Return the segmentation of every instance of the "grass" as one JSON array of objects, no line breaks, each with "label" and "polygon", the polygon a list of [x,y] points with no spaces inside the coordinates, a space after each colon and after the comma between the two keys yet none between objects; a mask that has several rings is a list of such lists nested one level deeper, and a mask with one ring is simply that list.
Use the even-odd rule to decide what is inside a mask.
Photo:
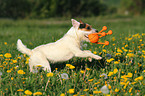
[{"label": "grass", "polygon": [[[52,69],[53,73],[50,74],[44,71],[40,70],[36,73],[30,73],[29,70],[28,61],[29,57],[17,51],[16,46],[17,39],[21,39],[28,48],[33,48],[39,45],[48,43],[60,39],[67,31],[71,27],[71,23],[70,19],[56,18],[49,19],[45,20],[18,20],[0,19],[0,82],[0,96],[16,96],[31,95],[35,95],[39,94],[45,96],[64,96],[64,94],[67,96],[81,96],[79,95],[86,96],[96,95],[99,96],[103,95],[112,96],[125,96],[123,95],[130,96],[130,95],[137,96],[137,95],[141,96],[145,95],[145,90],[144,92],[145,84],[145,44],[144,40],[145,36],[145,21],[144,17],[93,17],[91,18],[80,18],[85,22],[91,24],[95,29],[101,30],[102,26],[107,26],[109,31],[110,29],[114,32],[112,35],[101,38],[102,43],[106,40],[110,42],[109,46],[98,45],[85,42],[83,44],[87,44],[87,48],[83,49],[89,49],[94,53],[99,55],[103,57],[103,60],[99,61],[94,60],[90,63],[87,58],[74,58],[68,61],[60,63],[51,64]],[[107,86],[109,93],[105,94],[100,91],[103,86]],[[68,73],[63,78],[62,73]],[[103,78],[107,75],[107,79]],[[100,76],[104,73],[106,75]],[[81,20],[78,17],[77,20]]]}]

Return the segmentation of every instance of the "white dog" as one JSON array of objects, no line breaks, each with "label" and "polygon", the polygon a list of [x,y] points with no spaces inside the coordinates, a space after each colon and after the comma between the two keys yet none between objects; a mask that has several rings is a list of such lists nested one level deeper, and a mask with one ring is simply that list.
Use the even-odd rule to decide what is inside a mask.
[{"label": "white dog", "polygon": [[59,40],[53,43],[45,44],[47,45],[42,45],[37,47],[32,50],[27,48],[22,42],[20,39],[18,39],[17,44],[17,49],[21,52],[30,56],[29,64],[31,73],[33,70],[33,66],[42,65],[40,66],[44,67],[44,70],[51,72],[50,62],[54,63],[55,62],[67,61],[68,60],[75,56],[78,57],[87,57],[96,59],[98,60],[103,58],[101,56],[95,55],[88,50],[81,50],[81,43],[82,41],[86,41],[89,42],[88,35],[89,34],[96,32],[96,29],[94,29],[88,24],[84,23],[81,21],[79,22],[73,19],[71,19],[73,25],[65,35]]}]

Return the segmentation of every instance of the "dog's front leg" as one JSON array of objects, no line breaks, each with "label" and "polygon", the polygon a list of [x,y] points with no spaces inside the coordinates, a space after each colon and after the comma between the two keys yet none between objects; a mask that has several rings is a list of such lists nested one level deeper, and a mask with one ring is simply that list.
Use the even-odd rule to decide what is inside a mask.
[{"label": "dog's front leg", "polygon": [[78,57],[88,57],[93,58],[99,60],[103,58],[99,56],[92,53],[90,52],[92,51],[87,50],[81,51],[83,50],[78,50],[76,51],[75,49],[75,56]]}]

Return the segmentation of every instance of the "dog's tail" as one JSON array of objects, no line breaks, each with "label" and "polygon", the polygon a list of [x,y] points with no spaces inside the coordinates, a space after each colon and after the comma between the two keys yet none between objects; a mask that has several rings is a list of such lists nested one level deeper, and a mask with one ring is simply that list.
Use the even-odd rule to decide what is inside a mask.
[{"label": "dog's tail", "polygon": [[17,47],[18,51],[19,51],[30,56],[32,54],[32,50],[28,49],[22,42],[19,38],[17,42]]}]

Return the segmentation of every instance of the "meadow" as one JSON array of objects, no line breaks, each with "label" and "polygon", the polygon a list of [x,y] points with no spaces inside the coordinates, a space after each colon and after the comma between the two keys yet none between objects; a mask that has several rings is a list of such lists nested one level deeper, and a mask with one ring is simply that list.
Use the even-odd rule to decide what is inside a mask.
[{"label": "meadow", "polygon": [[39,20],[20,20],[4,19],[0,19],[0,96],[29,96],[27,95],[36,96],[72,96],[145,96],[145,59],[145,18],[141,16],[133,17],[127,17],[123,16],[119,17],[110,17],[112,16],[103,17],[99,17],[83,18],[75,18],[79,21],[80,19],[85,22],[92,25],[92,26],[100,31],[103,26],[107,26],[107,31],[112,30],[114,34],[104,37],[99,40],[103,42],[107,40],[111,43],[108,46],[95,44],[84,42],[84,48],[82,49],[87,49],[91,51],[95,54],[99,55],[103,57],[103,59],[98,61],[96,60],[89,62],[88,58],[74,58],[68,61],[51,64],[52,69],[52,73],[44,72],[46,71],[41,70],[41,66],[36,66],[39,68],[34,73],[30,72],[28,64],[29,60],[28,56],[17,51],[16,46],[17,39],[21,39],[24,44],[29,48],[32,49],[40,45],[45,44],[56,41],[62,37],[72,25],[70,19],[62,18],[54,18]]}]

